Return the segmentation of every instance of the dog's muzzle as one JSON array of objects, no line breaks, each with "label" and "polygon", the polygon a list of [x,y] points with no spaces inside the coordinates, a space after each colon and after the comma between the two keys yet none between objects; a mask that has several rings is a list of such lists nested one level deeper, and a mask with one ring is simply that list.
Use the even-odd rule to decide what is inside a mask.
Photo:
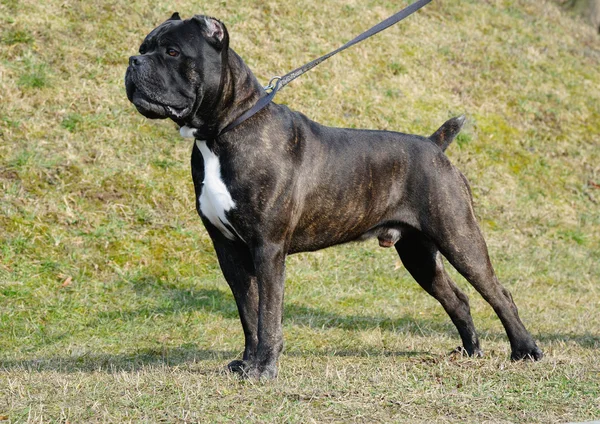
[{"label": "dog's muzzle", "polygon": [[163,100],[159,93],[163,90],[155,88],[158,84],[154,82],[151,66],[143,56],[130,56],[129,63],[125,77],[125,84],[127,96],[130,102],[134,104],[139,112],[144,116],[150,119],[163,119],[170,118],[176,121],[182,120],[190,114],[192,107],[188,106],[172,104]]}]

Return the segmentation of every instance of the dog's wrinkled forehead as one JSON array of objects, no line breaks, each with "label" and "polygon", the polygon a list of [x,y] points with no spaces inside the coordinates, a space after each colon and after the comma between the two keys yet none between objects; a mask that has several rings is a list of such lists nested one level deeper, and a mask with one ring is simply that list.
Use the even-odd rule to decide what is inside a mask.
[{"label": "dog's wrinkled forehead", "polygon": [[[140,50],[147,49],[154,45],[159,45],[169,41],[169,38],[175,38],[172,33],[175,25],[178,25],[174,21],[168,20],[160,25],[154,29],[146,36],[141,45]],[[181,24],[181,21],[177,22]]]},{"label": "dog's wrinkled forehead", "polygon": [[199,42],[203,39],[210,45],[217,50],[227,47],[228,39],[227,32],[224,25],[218,20],[214,18],[202,15],[196,15],[190,19],[182,20],[177,12],[167,20],[151,31],[144,40],[140,48],[142,52],[151,48],[159,46],[173,45],[199,47]]}]

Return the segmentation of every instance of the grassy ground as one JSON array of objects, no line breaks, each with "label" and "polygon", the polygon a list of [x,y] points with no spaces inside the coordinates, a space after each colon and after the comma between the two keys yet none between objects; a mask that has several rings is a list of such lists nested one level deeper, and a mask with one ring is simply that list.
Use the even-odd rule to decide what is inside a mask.
[{"label": "grassy ground", "polygon": [[284,328],[286,342],[278,381],[263,383],[243,382],[223,372],[223,365],[240,354],[243,342],[234,302],[222,278],[208,238],[194,210],[189,164],[190,143],[180,139],[173,123],[145,121],[125,99],[123,79],[128,56],[135,53],[143,35],[177,9],[185,18],[196,12],[219,16],[229,27],[233,45],[263,82],[332,49],[399,9],[399,3],[385,0],[330,2],[254,1],[198,2],[0,0],[0,420],[11,422],[158,422],[388,422],[392,421],[529,422],[562,422],[600,419],[600,39],[591,29],[563,14],[553,3],[543,0],[436,1],[394,28],[330,60],[283,90],[277,99],[323,123],[431,134],[447,117],[466,112],[470,124],[447,153],[471,180],[477,211],[498,274],[515,299],[523,319],[547,355],[540,363],[510,363],[507,337],[490,307],[459,277],[455,278],[469,295],[486,356],[474,360],[447,354],[460,343],[455,330],[440,306],[413,282],[391,251],[378,248],[375,241],[289,257]]}]

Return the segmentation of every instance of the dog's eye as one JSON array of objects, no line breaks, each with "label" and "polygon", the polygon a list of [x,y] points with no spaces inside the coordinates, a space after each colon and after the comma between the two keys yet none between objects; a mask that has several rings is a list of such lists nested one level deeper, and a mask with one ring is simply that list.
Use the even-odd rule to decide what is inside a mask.
[{"label": "dog's eye", "polygon": [[179,56],[180,53],[176,50],[172,48],[168,48],[166,51],[167,54],[172,57],[176,57]]}]

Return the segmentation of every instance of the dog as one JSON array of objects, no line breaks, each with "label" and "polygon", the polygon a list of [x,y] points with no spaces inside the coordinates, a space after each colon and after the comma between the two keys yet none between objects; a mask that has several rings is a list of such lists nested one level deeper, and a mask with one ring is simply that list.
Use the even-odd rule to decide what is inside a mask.
[{"label": "dog", "polygon": [[223,22],[200,14],[183,21],[177,13],[146,35],[137,55],[130,57],[125,79],[127,96],[141,114],[150,119],[172,119],[180,128],[181,135],[195,139],[191,160],[197,210],[211,238],[221,268],[237,304],[245,338],[243,358],[229,363],[228,369],[247,378],[274,378],[278,375],[277,362],[283,347],[282,317],[286,255],[317,250],[335,245],[377,237],[382,247],[395,247],[406,269],[423,288],[441,303],[459,332],[464,352],[472,356],[482,356],[467,297],[444,271],[442,255],[467,279],[494,309],[505,328],[511,347],[511,359],[541,359],[543,354],[523,324],[510,294],[498,281],[489,258],[486,244],[474,216],[471,193],[467,180],[443,153],[464,124],[464,117],[450,119],[429,137],[387,131],[328,128],[285,106],[272,103],[224,135],[218,133],[267,94],[245,63],[229,46],[229,34]]}]

